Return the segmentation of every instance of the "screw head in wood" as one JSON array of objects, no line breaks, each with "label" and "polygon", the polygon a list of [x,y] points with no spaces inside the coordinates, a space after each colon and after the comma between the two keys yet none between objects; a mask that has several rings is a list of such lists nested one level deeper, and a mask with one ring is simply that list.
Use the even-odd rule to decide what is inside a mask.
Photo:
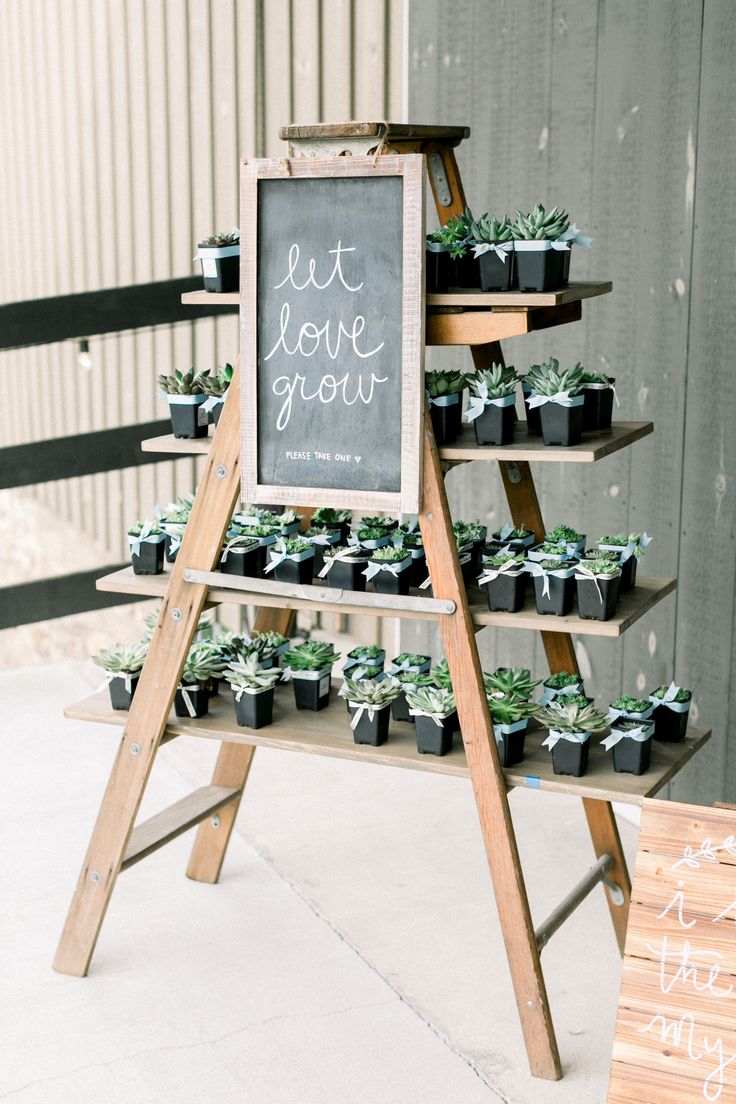
[{"label": "screw head in wood", "polygon": [[89,879],[93,885],[99,885],[101,882],[101,877],[100,873],[96,870],[92,870],[89,874]]},{"label": "screw head in wood", "polygon": [[217,478],[222,479],[227,475],[227,467],[221,464],[216,467],[215,472]]},{"label": "screw head in wood", "polygon": [[220,818],[217,814],[211,817],[211,821],[212,827],[216,829],[219,828],[221,823]]},{"label": "screw head in wood", "polygon": [[137,743],[133,743],[130,747],[130,751],[131,755],[135,757],[139,756],[141,752],[141,746]]},{"label": "screw head in wood", "polygon": [[183,611],[178,607],[174,607],[171,612],[171,616],[174,621],[178,621],[182,620],[183,616]]}]

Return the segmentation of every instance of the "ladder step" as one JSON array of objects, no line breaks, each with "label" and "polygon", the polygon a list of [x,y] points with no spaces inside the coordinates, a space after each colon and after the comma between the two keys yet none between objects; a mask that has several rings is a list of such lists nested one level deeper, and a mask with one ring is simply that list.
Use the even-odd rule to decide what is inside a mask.
[{"label": "ladder step", "polygon": [[125,870],[208,817],[238,797],[242,791],[236,789],[210,785],[198,789],[134,828],[121,868]]}]

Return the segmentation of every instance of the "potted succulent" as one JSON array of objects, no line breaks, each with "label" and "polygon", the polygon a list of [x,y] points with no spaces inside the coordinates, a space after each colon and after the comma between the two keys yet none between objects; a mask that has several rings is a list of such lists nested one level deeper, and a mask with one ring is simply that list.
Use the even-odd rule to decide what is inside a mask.
[{"label": "potted succulent", "polygon": [[360,547],[370,552],[382,547],[385,547],[391,543],[391,532],[382,526],[369,526],[361,525],[349,539],[349,544]]},{"label": "potted succulent", "polygon": [[599,372],[584,370],[582,380],[582,388],[584,400],[582,432],[610,429],[612,421],[613,402],[615,395],[615,379]]},{"label": "potted succulent", "polygon": [[[481,523],[479,519],[469,522],[460,520],[453,522],[453,528],[464,577],[468,584],[475,579],[478,573],[487,535],[487,527]],[[464,555],[470,555],[469,563],[463,563]]]},{"label": "potted succulent", "polygon": [[[240,533],[258,542],[259,552],[259,572],[264,575],[270,560],[269,551],[279,538],[279,529],[270,523],[259,523],[251,525],[240,524]],[[229,532],[233,532],[232,526]]]},{"label": "potted succulent", "polygon": [[610,734],[600,742],[606,751],[613,749],[613,764],[615,772],[641,775],[649,769],[651,754],[652,738],[655,726],[653,721],[640,722],[620,719],[611,724]]},{"label": "potted succulent", "polygon": [[312,524],[303,534],[304,540],[308,541],[314,548],[313,575],[318,576],[324,565],[324,553],[326,548],[336,546],[340,541],[340,530]]},{"label": "potted succulent", "polygon": [[256,729],[272,724],[274,693],[275,685],[282,676],[278,668],[264,668],[260,664],[258,655],[255,651],[246,656],[239,656],[228,664],[222,674],[232,689],[236,719],[239,726]]},{"label": "potted succulent", "polygon": [[650,720],[653,714],[655,705],[645,699],[622,695],[611,702],[608,713],[608,721],[612,726],[620,719],[643,723]]},{"label": "potted succulent", "polygon": [[[447,660],[444,657],[438,664],[431,668],[429,676],[421,676],[422,678],[427,677],[434,686],[444,689],[453,690],[452,681]],[[460,726],[457,713],[455,713],[453,718],[454,722],[454,731],[459,732]]]},{"label": "potted succulent", "polygon": [[137,521],[127,531],[128,542],[131,550],[131,559],[133,570],[136,575],[154,575],[162,573],[164,560],[164,546],[165,536],[158,522]]},{"label": "potted succulent", "polygon": [[524,607],[528,577],[524,557],[510,551],[497,553],[483,558],[482,571],[477,580],[479,587],[485,587],[489,611],[517,612]]},{"label": "potted succulent", "polygon": [[369,645],[359,645],[347,654],[343,669],[343,676],[358,680],[366,676],[370,672],[383,671],[386,653],[384,649],[374,644]]},{"label": "potted succulent", "polygon": [[650,694],[649,699],[654,706],[652,717],[655,724],[654,736],[658,741],[669,742],[679,742],[686,736],[692,694],[691,690],[679,687],[672,681],[669,685],[661,685]]},{"label": "potted succulent", "polygon": [[260,661],[263,666],[278,666],[281,659],[289,650],[291,646],[291,642],[289,638],[278,632],[271,630],[264,631],[254,631],[250,640],[259,653]]},{"label": "potted succulent", "polygon": [[492,533],[492,540],[499,545],[503,551],[523,552],[534,544],[535,536],[533,531],[511,525],[506,525]]},{"label": "potted succulent", "polygon": [[174,700],[175,715],[180,718],[197,718],[207,714],[210,694],[208,684],[222,676],[225,664],[219,647],[211,641],[203,640],[192,644],[182,672]]},{"label": "potted succulent", "polygon": [[600,537],[597,547],[600,552],[611,554],[618,554],[622,571],[620,589],[625,592],[634,588],[638,562],[644,554],[652,539],[645,533],[632,533],[628,535],[621,533],[614,535],[605,534]]},{"label": "potted succulent", "polygon": [[336,545],[331,547],[326,547],[323,553],[324,564],[322,568],[317,574],[319,579],[324,579],[329,586],[345,590],[364,591],[366,587],[366,580],[363,572],[368,561],[368,554],[362,551],[360,547]]},{"label": "potted succulent", "polygon": [[575,578],[577,585],[578,613],[582,619],[610,620],[615,614],[619,596],[619,586],[621,569],[616,560],[603,554],[578,562],[575,571]]},{"label": "potted succulent", "polygon": [[535,393],[533,383],[528,381],[527,376],[528,374],[520,377],[522,389],[523,407],[526,412],[526,419],[527,431],[530,436],[542,436],[540,407],[530,407],[528,401]]},{"label": "potted succulent", "polygon": [[247,528],[237,525],[233,525],[228,529],[221,553],[218,569],[222,572],[242,577],[258,577],[260,573],[261,555],[259,541]]},{"label": "potted succulent", "polygon": [[590,704],[575,701],[571,702],[563,698],[539,707],[535,712],[536,719],[550,731],[543,744],[552,751],[554,773],[580,777],[586,773],[588,762],[590,736],[604,731],[608,724],[603,713]]},{"label": "potted succulent", "polygon": [[92,657],[93,662],[106,672],[106,681],[109,691],[111,705],[113,710],[128,710],[137,687],[139,678],[148,650],[149,640],[145,639],[134,645],[119,644],[112,650],[101,650],[99,654]]},{"label": "potted succulent", "polygon": [[391,661],[388,668],[388,674],[395,675],[408,671],[413,673],[424,674],[429,672],[431,667],[431,657],[428,655],[402,652]]},{"label": "potted succulent", "polygon": [[466,413],[466,419],[473,423],[477,445],[504,446],[512,442],[516,417],[515,398],[517,375],[513,367],[493,363],[490,369],[481,369],[476,373],[467,377],[469,392],[469,403]]},{"label": "potted succulent", "polygon": [[457,371],[426,371],[425,376],[425,389],[430,411],[435,439],[438,446],[449,444],[455,441],[461,430],[462,418],[462,396],[466,383],[466,375]]},{"label": "potted succulent", "polygon": [[534,713],[535,707],[531,702],[520,697],[510,696],[498,696],[494,694],[486,695],[501,767],[510,767],[522,761],[524,757],[524,742],[530,716]]},{"label": "potted succulent", "polygon": [[462,215],[454,216],[444,225],[426,236],[426,288],[428,293],[437,293],[479,287],[479,276],[478,267],[469,249],[474,221],[472,214],[467,208]]},{"label": "potted succulent", "polygon": [[572,610],[575,591],[575,568],[578,561],[563,561],[549,559],[539,562],[527,560],[526,569],[533,577],[537,613],[544,615],[567,616]]},{"label": "potted succulent", "polygon": [[570,447],[580,443],[582,435],[584,397],[582,391],[582,369],[579,363],[568,369],[561,370],[558,359],[551,357],[548,362],[532,366],[524,378],[533,391],[525,400],[530,411],[539,407],[543,440],[546,446],[558,445]]},{"label": "potted succulent", "polygon": [[400,686],[400,692],[391,704],[391,712],[393,720],[414,723],[414,718],[410,713],[410,708],[406,696],[407,691],[412,692],[421,687],[435,686],[437,684],[434,678],[428,674],[406,670],[400,672],[393,676]]},{"label": "potted succulent", "polygon": [[226,394],[232,380],[234,369],[232,364],[228,363],[221,368],[216,370],[215,374],[203,376],[200,381],[204,392],[207,397],[202,409],[207,412],[210,422],[216,425],[219,421]]},{"label": "potted succulent", "polygon": [[190,439],[206,437],[208,433],[209,415],[203,408],[207,398],[204,388],[204,381],[209,375],[208,369],[198,373],[193,367],[185,372],[176,370],[170,375],[164,374],[158,375],[158,382],[169,405],[173,436],[177,438]]},{"label": "potted succulent", "polygon": [[355,743],[379,746],[387,741],[391,705],[402,692],[401,685],[396,679],[388,678],[379,681],[372,679],[353,679],[345,677],[338,693],[346,699]]},{"label": "potted succulent", "polygon": [[377,515],[375,516],[364,516],[361,520],[361,526],[373,529],[379,529],[391,535],[399,526],[398,519],[383,515]]},{"label": "potted succulent", "polygon": [[282,658],[285,679],[292,678],[296,708],[318,711],[329,705],[332,668],[340,657],[331,644],[314,641],[307,641],[292,648]]},{"label": "potted succulent", "polygon": [[315,547],[309,540],[299,537],[287,537],[281,536],[269,550],[270,560],[264,570],[264,576],[273,572],[275,580],[279,582],[304,585],[312,583]]},{"label": "potted succulent", "polygon": [[328,507],[320,507],[312,514],[312,525],[339,532],[339,543],[344,545],[347,541],[350,533],[350,526],[352,519],[352,511],[344,509],[336,509]]},{"label": "potted succulent", "polygon": [[364,573],[367,581],[372,581],[374,593],[397,595],[405,595],[409,594],[410,574],[410,569],[412,565],[412,558],[405,549],[390,545],[379,548],[372,552]]},{"label": "potted succulent", "polygon": [[559,562],[566,562],[577,558],[574,553],[570,551],[569,547],[566,542],[555,542],[545,541],[529,549],[527,553],[527,559],[532,562],[541,562],[545,560],[555,560]]},{"label": "potted succulent", "polygon": [[513,226],[507,214],[500,219],[491,215],[485,214],[473,222],[472,235],[474,240],[473,251],[479,266],[480,287],[483,292],[512,290],[515,276]]},{"label": "potted succulent", "polygon": [[537,204],[531,212],[525,213],[517,210],[516,219],[512,226],[518,286],[522,291],[541,292],[557,289],[563,284],[564,261],[561,254],[569,249],[569,245],[561,242],[561,252],[553,248],[553,243],[558,242],[569,228],[569,218],[566,212],[556,207],[547,212],[542,204]]},{"label": "potted succulent", "polygon": [[575,695],[584,693],[584,687],[583,680],[579,673],[573,673],[562,671],[551,675],[542,683],[542,696],[540,701],[542,705],[571,694]]},{"label": "potted succulent", "polygon": [[453,746],[453,737],[457,720],[455,696],[451,690],[429,686],[420,687],[413,691],[404,689],[411,716],[415,719],[417,750],[420,754],[431,754],[442,756],[449,753]]},{"label": "potted succulent", "polygon": [[182,542],[186,525],[191,511],[176,507],[172,505],[165,513],[160,522],[161,528],[165,536],[165,560],[170,563],[175,562],[180,547]]},{"label": "potted succulent", "polygon": [[411,558],[411,567],[409,573],[409,587],[419,587],[427,575],[426,558],[422,537],[420,533],[415,531],[408,531],[402,528],[394,537],[394,543],[408,554]]},{"label": "potted succulent", "polygon": [[574,528],[563,523],[556,526],[545,534],[545,541],[558,544],[561,543],[565,545],[569,556],[580,556],[584,552],[586,543],[586,535],[579,532]]},{"label": "potted succulent", "polygon": [[530,669],[521,667],[515,668],[500,667],[492,674],[484,673],[484,683],[487,696],[496,696],[506,698],[516,698],[526,701],[530,700],[534,690],[543,680],[532,680]]},{"label": "potted succulent", "polygon": [[219,293],[239,291],[240,249],[240,234],[237,228],[228,233],[217,233],[206,238],[199,242],[197,255],[194,259],[200,259],[205,291]]}]

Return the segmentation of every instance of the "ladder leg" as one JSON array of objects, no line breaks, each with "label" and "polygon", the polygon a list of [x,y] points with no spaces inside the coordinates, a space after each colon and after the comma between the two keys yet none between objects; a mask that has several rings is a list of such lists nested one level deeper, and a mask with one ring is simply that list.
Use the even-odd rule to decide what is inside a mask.
[{"label": "ladder leg", "polygon": [[614,857],[614,862],[608,873],[608,879],[617,885],[623,893],[623,903],[618,905],[613,900],[610,894],[606,891],[611,917],[620,952],[623,957],[624,951],[631,893],[631,882],[611,802],[595,799],[583,798],[583,805],[597,858],[607,853]]},{"label": "ladder leg", "polygon": [[225,404],[179,553],[176,560],[131,709],[54,960],[56,971],[82,977],[87,973],[104,917],[118,876],[140,803],[168,718],[179,678],[207,596],[207,586],[187,583],[184,578],[185,567],[213,570],[239,493],[240,476],[239,368],[232,379],[230,400]]},{"label": "ladder leg", "polygon": [[[198,828],[186,875],[195,880],[212,884],[218,881],[246,782],[250,771],[255,750],[255,746],[240,744],[222,743],[210,784],[241,790],[241,796],[221,810],[215,823],[211,818],[202,822]],[[294,615],[292,611],[286,610],[262,608],[257,615],[253,631],[275,631],[288,636]]]},{"label": "ladder leg", "polygon": [[534,1076],[555,1080],[561,1078],[561,1066],[506,791],[487,708],[481,670],[466,591],[460,573],[443,479],[429,414],[425,413],[423,507],[420,524],[435,596],[455,601],[456,613],[440,618],[445,653],[456,692],[458,712],[504,939],[531,1071]]}]

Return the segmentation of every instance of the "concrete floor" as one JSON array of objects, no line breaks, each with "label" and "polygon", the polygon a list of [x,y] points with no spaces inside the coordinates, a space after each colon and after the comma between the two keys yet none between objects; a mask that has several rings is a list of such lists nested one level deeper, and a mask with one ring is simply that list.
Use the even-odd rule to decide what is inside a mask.
[{"label": "concrete floor", "polygon": [[[61,707],[99,685],[99,672],[88,664],[9,671],[0,677],[0,703],[4,740],[0,860],[0,969],[4,981],[0,1013],[0,1100],[20,1104],[277,1104],[545,1104],[552,1101],[598,1104],[605,1100],[620,967],[602,891],[589,898],[544,952],[543,963],[566,1076],[560,1084],[540,1082],[529,1077],[469,783],[460,780],[259,749],[220,885],[212,887],[188,881],[183,874],[192,836],[183,837],[125,874],[118,884],[87,980],[54,975],[50,962],[116,747],[116,729],[62,720]],[[593,860],[579,801],[539,793],[514,791],[511,800],[534,916],[541,919]],[[171,802],[207,779],[216,745],[179,739],[161,751],[146,797],[144,815]],[[636,828],[623,822],[622,833],[630,853]]]}]

